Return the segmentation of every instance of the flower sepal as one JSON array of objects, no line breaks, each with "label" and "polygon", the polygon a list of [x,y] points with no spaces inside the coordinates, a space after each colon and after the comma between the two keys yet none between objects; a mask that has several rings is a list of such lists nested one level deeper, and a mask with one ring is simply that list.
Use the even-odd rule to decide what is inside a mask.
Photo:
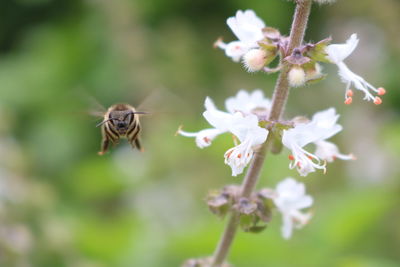
[{"label": "flower sepal", "polygon": [[303,65],[303,68],[305,72],[306,78],[306,85],[313,84],[314,84],[325,79],[327,76],[327,75],[322,73],[321,70],[321,66],[315,61],[313,60]]},{"label": "flower sepal", "polygon": [[307,85],[315,84],[325,79],[328,76],[325,74],[321,74],[319,77],[307,80],[306,82],[306,86]]},{"label": "flower sepal", "polygon": [[280,32],[279,30],[272,27],[266,27],[262,29],[262,32],[266,39],[267,39],[271,42],[278,42],[280,40],[281,36]]},{"label": "flower sepal", "polygon": [[326,49],[327,47],[330,43],[332,39],[333,38],[329,37],[322,40],[315,44],[308,44],[305,46],[306,56],[310,58],[314,61],[320,62],[331,63],[333,62],[328,58],[328,54],[326,53]]},{"label": "flower sepal", "polygon": [[300,49],[299,48],[295,48],[297,49],[294,49],[291,55],[286,57],[285,58],[284,60],[290,64],[300,66],[307,63],[311,61],[312,60],[308,57],[303,55]]},{"label": "flower sepal", "polygon": [[221,219],[224,218],[227,213],[231,210],[232,206],[235,202],[235,199],[237,199],[240,193],[240,187],[235,185],[227,185],[229,186],[225,186],[222,190],[214,190],[210,191],[207,197],[207,204],[211,212]]},{"label": "flower sepal", "polygon": [[264,205],[260,198],[253,196],[249,199],[245,198],[240,198],[239,200],[233,207],[239,214],[239,224],[243,231],[247,232],[256,233],[262,232],[267,226],[267,224],[271,219],[272,212],[269,206]]},{"label": "flower sepal", "polygon": [[260,220],[260,219],[256,214],[257,208],[257,204],[254,202],[246,198],[241,198],[237,204],[233,207],[238,211],[239,215],[239,224],[243,231],[248,232],[258,233],[265,229],[267,224],[259,225],[258,224]]}]

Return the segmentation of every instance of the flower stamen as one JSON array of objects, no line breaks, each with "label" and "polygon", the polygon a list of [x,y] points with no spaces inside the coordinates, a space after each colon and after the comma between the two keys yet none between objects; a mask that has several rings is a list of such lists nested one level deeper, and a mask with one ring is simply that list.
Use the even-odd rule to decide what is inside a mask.
[{"label": "flower stamen", "polygon": [[350,88],[348,91],[347,89],[346,96],[348,97],[352,97],[353,96],[353,92]]},{"label": "flower stamen", "polygon": [[349,105],[352,103],[352,97],[347,97],[344,102],[344,104]]},{"label": "flower stamen", "polygon": [[382,99],[381,98],[377,96],[376,98],[375,96],[374,103],[376,105],[380,105],[382,103]]},{"label": "flower stamen", "polygon": [[386,94],[386,90],[382,87],[378,88],[378,95],[382,96],[382,95]]}]

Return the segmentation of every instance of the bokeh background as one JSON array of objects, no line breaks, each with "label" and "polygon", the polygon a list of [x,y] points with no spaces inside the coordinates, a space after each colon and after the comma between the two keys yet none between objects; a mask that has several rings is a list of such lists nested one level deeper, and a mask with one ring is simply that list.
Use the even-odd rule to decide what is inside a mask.
[{"label": "bokeh background", "polygon": [[[271,95],[276,75],[250,74],[211,46],[220,35],[227,41],[235,39],[224,22],[238,10],[251,8],[270,25],[288,34],[293,8],[293,2],[281,0],[216,1],[144,0],[2,0],[0,4],[0,266],[34,267],[94,267],[117,266],[161,267],[178,266],[187,258],[211,255],[226,223],[209,213],[204,201],[208,190],[243,181],[241,176],[231,178],[229,167],[223,164],[223,153],[233,145],[229,135],[217,138],[211,147],[201,150],[196,147],[193,139],[173,136],[179,125],[184,124],[185,130],[194,131],[208,127],[202,115],[204,98],[210,95],[221,109],[226,97],[233,95],[240,89],[262,88],[267,96]],[[380,107],[361,100],[359,91],[352,106],[343,105],[344,86],[338,77],[334,66],[324,68],[329,75],[325,81],[312,86],[292,90],[285,116],[308,115],[333,105],[341,115],[340,122],[345,129],[332,140],[338,143],[344,153],[354,152],[359,160],[352,162],[335,162],[329,165],[327,174],[314,173],[303,179],[293,170],[288,169],[288,150],[277,156],[268,156],[259,187],[272,187],[283,178],[291,176],[307,184],[307,190],[315,199],[313,221],[287,241],[280,236],[281,217],[277,213],[268,229],[259,235],[239,232],[228,260],[235,265],[247,267],[283,266],[391,267],[400,265],[400,89],[400,2],[396,0],[380,0],[348,1],[340,0],[334,5],[314,6],[306,39],[317,41],[331,35],[336,43],[345,41],[352,32],[358,33],[360,40],[359,48],[347,61],[351,68],[372,83],[388,90]],[[143,119],[143,141],[145,153],[134,151],[124,142],[102,157],[97,155],[101,138],[96,119],[87,115],[95,99],[106,107],[119,101],[139,105],[153,95],[159,95],[147,109],[155,113]]]}]

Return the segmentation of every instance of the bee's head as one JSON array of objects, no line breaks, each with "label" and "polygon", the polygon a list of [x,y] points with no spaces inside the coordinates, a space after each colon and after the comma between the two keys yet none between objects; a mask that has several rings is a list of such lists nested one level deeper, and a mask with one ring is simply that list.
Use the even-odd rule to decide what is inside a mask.
[{"label": "bee's head", "polygon": [[110,113],[110,120],[115,128],[117,129],[120,134],[125,134],[128,129],[128,127],[133,118],[132,118],[134,115],[132,111],[114,111]]},{"label": "bee's head", "polygon": [[124,121],[122,121],[118,120],[116,124],[116,127],[120,129],[122,128],[126,128],[127,127],[127,123]]},{"label": "bee's head", "polygon": [[106,123],[111,122],[111,124],[121,133],[119,134],[124,134],[131,123],[133,122],[135,114],[147,114],[146,112],[127,110],[116,110],[109,112],[108,118],[104,120],[96,126],[100,126]]}]

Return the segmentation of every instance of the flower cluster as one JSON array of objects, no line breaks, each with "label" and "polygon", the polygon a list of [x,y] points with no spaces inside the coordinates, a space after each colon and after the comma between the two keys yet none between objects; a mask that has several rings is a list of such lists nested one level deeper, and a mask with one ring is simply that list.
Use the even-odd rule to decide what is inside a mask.
[{"label": "flower cluster", "polygon": [[[336,159],[347,160],[356,159],[352,154],[342,154],[336,145],[328,140],[344,128],[337,123],[339,116],[333,107],[315,113],[312,118],[296,117],[289,121],[273,121],[268,117],[273,103],[258,89],[251,93],[240,90],[235,97],[230,97],[225,101],[226,111],[218,110],[210,98],[206,97],[203,116],[212,127],[198,132],[187,132],[179,129],[178,134],[189,137],[195,137],[197,146],[201,148],[207,147],[220,134],[230,132],[234,137],[235,146],[224,152],[225,163],[231,167],[233,177],[241,174],[252,158],[258,147],[268,140],[273,152],[279,152],[283,146],[290,150],[289,161],[289,169],[296,169],[302,177],[319,169],[326,173],[326,165]],[[350,70],[344,61],[355,50],[359,41],[356,34],[352,34],[345,44],[330,44],[331,37],[315,43],[306,43],[294,48],[290,47],[291,39],[283,35],[276,29],[269,27],[251,10],[238,10],[235,16],[227,19],[227,24],[238,39],[228,43],[223,42],[221,37],[214,45],[224,50],[226,55],[236,62],[242,62],[248,72],[263,71],[268,73],[280,71],[290,87],[298,87],[324,79],[326,75],[322,73],[321,63],[336,64],[341,81],[346,84],[345,95],[345,104],[352,104],[353,88],[362,91],[365,99],[378,105],[382,103],[380,96],[385,94],[385,89],[375,87]],[[283,219],[282,234],[285,239],[291,238],[293,229],[303,227],[311,219],[311,213],[301,211],[313,205],[313,198],[305,193],[305,185],[292,178],[286,178],[273,189],[265,188],[258,192],[247,193],[238,186],[228,186],[221,190],[210,193],[207,202],[211,211],[218,216],[223,217],[230,211],[235,212],[238,216],[240,226],[246,231],[258,232],[264,229],[271,218],[273,208],[279,211]],[[277,67],[268,66],[277,57],[281,58]],[[314,0],[322,4],[333,2],[330,0]],[[309,151],[308,146],[315,146],[314,153]]]},{"label": "flower cluster", "polygon": [[[214,44],[225,51],[226,55],[236,62],[242,61],[246,69],[251,72],[262,70],[266,72],[271,72],[280,70],[282,66],[275,68],[269,68],[268,66],[276,56],[280,56],[285,64],[290,68],[288,75],[289,84],[293,87],[298,87],[313,82],[321,80],[326,76],[321,72],[323,67],[318,63],[331,63],[336,64],[339,70],[338,73],[342,81],[346,84],[345,97],[345,104],[351,104],[353,95],[352,87],[363,92],[365,100],[372,101],[377,105],[381,104],[383,100],[379,97],[387,93],[383,87],[377,88],[366,81],[360,76],[351,71],[343,61],[354,51],[357,46],[359,41],[356,34],[352,34],[345,44],[330,44],[331,39],[329,38],[316,43],[309,43],[296,48],[289,54],[288,37],[281,35],[279,31],[271,27],[267,27],[262,19],[257,16],[254,11],[250,10],[243,11],[239,10],[235,16],[227,19],[227,24],[239,40],[228,43],[224,43],[221,38]],[[379,95],[375,97],[372,93]]]},{"label": "flower cluster", "polygon": [[[196,143],[200,149],[209,146],[218,135],[229,132],[234,136],[234,141],[240,140],[240,143],[227,150],[224,155],[226,164],[230,166],[232,171],[232,176],[236,176],[242,173],[251,160],[258,146],[265,142],[269,132],[264,126],[270,123],[267,119],[271,108],[271,101],[263,95],[262,91],[258,89],[250,93],[240,89],[236,96],[227,98],[225,102],[226,111],[218,110],[212,100],[207,97],[205,101],[205,110],[203,116],[213,128],[209,128],[196,132],[187,132],[179,129],[178,134],[188,137],[195,137]],[[304,117],[297,117],[286,123],[285,127],[280,130],[281,141],[283,145],[291,151],[289,168],[296,168],[301,176],[306,176],[317,169],[326,170],[326,163],[338,159],[346,160],[355,159],[352,154],[345,155],[340,153],[336,145],[327,140],[342,130],[342,126],[337,123],[339,116],[333,107],[314,114],[311,120]],[[295,218],[298,226],[306,223],[310,216],[300,216],[301,213],[290,211],[292,219],[289,219],[284,198],[271,197],[277,208],[284,216],[284,237],[289,238],[293,224]],[[210,210],[220,216],[229,211],[229,205],[234,206],[233,198],[224,191],[212,197],[209,203]],[[254,207],[254,211],[260,213],[255,203],[260,201],[246,202],[241,201],[237,206]],[[293,180],[287,181],[275,191],[284,197],[288,195],[283,193],[288,184],[293,184]],[[292,186],[293,190],[288,193],[293,192],[297,187],[299,196],[304,194],[304,185],[297,184]],[[311,143],[316,147],[314,153],[309,152],[304,148]],[[258,226],[252,225],[253,228]]]},{"label": "flower cluster", "polygon": [[[336,123],[339,117],[333,107],[326,110],[318,112],[314,115],[311,121],[304,120],[304,119],[294,122],[294,128],[283,131],[282,141],[283,145],[290,149],[292,153],[289,157],[291,161],[290,166],[291,169],[296,168],[301,176],[305,176],[317,169],[321,169],[326,171],[326,162],[331,162],[337,158],[344,160],[354,159],[353,154],[345,155],[340,153],[336,145],[326,140],[342,130],[342,126]],[[315,153],[313,154],[305,150],[304,147],[312,142],[316,147]]]},{"label": "flower cluster", "polygon": [[205,129],[198,132],[186,132],[179,128],[178,134],[188,137],[195,137],[196,143],[199,148],[203,148],[210,145],[214,138],[223,133],[230,132],[241,142],[225,152],[225,163],[231,167],[232,171],[232,177],[242,173],[244,169],[248,164],[253,156],[255,149],[265,141],[268,135],[268,130],[259,126],[259,116],[261,117],[268,113],[271,103],[269,99],[265,99],[261,90],[256,90],[250,94],[243,90],[240,90],[235,97],[228,98],[225,103],[227,112],[218,110],[211,99],[207,97],[205,101],[205,105],[206,111],[202,114],[205,118],[214,128]]}]

